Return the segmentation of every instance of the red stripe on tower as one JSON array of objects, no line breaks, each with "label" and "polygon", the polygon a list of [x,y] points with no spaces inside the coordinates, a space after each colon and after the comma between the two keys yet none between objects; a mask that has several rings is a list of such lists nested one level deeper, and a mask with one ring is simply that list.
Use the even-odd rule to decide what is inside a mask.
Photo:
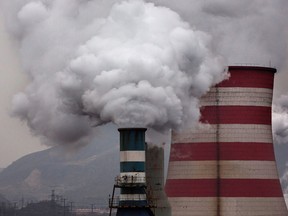
[{"label": "red stripe on tower", "polygon": [[229,66],[230,78],[212,88],[201,100],[201,120],[203,124],[196,129],[187,130],[180,133],[173,132],[167,180],[165,189],[170,201],[173,216],[238,216],[242,215],[249,216],[264,215],[283,216],[288,215],[277,172],[274,154],[271,124],[271,109],[273,90],[274,74],[276,70],[272,68],[243,66]]}]

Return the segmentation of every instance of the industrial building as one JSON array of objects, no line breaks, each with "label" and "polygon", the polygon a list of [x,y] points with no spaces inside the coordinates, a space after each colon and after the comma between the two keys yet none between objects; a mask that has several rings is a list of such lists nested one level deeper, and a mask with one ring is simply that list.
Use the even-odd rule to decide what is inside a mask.
[{"label": "industrial building", "polygon": [[214,87],[201,99],[201,120],[202,124],[194,128],[179,132],[173,132],[167,179],[165,188],[172,210],[172,216],[267,216],[284,216],[288,215],[280,184],[275,161],[271,124],[271,109],[275,69],[266,67],[246,66],[229,66],[230,77]]},{"label": "industrial building", "polygon": [[[164,149],[160,146],[145,142],[145,128],[119,128],[120,136],[120,175],[116,177],[112,195],[109,200],[110,214],[112,216],[112,209],[117,209],[117,215],[121,216],[126,215],[131,216],[136,215],[143,216],[147,215],[152,216],[171,216],[171,209],[166,195],[164,189],[165,184],[164,177]],[[120,196],[117,195],[117,189],[120,189]]]},{"label": "industrial building", "polygon": [[[109,203],[111,208],[117,208],[117,216],[127,215],[186,216],[288,216],[288,212],[280,185],[274,154],[271,119],[271,109],[273,93],[274,76],[276,69],[267,67],[245,66],[229,66],[230,77],[214,87],[200,100],[201,108],[201,123],[193,128],[183,130],[179,132],[172,131],[172,140],[168,168],[168,173],[164,190],[164,154],[160,147],[149,148],[145,143],[145,128],[130,128],[120,129],[120,175],[116,180],[113,191],[113,195]],[[115,188],[120,188],[120,199],[115,198],[114,194]]]},{"label": "industrial building", "polygon": [[146,174],[147,192],[149,200],[153,201],[153,206],[152,210],[155,216],[171,216],[171,208],[164,190],[165,185],[164,168],[164,150],[162,146],[158,146],[151,143],[147,143],[146,154]]},{"label": "industrial building", "polygon": [[[112,196],[109,201],[109,205],[110,209],[116,208],[117,212],[116,216],[155,216],[150,208],[154,208],[152,200],[149,199],[147,195],[146,172],[145,167],[146,169],[146,156],[145,134],[146,128],[119,128],[120,136],[120,176],[117,177],[114,185],[113,190]],[[115,197],[115,189],[120,189],[120,197]],[[110,213],[111,216],[111,210]]]}]

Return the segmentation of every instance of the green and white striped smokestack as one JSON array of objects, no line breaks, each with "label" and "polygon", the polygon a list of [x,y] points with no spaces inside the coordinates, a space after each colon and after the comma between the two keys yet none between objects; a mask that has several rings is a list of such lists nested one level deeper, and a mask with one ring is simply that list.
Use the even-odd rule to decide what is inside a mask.
[{"label": "green and white striped smokestack", "polygon": [[126,187],[121,187],[120,202],[122,205],[124,204],[136,206],[147,206],[147,200],[145,190],[146,181],[145,170],[145,136],[146,128],[123,128],[119,129],[120,134],[120,180],[122,184],[126,185]]}]

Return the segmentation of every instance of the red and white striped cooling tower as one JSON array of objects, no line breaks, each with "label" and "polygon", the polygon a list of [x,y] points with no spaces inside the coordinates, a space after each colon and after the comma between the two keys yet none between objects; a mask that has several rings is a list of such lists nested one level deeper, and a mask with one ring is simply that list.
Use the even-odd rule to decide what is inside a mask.
[{"label": "red and white striped cooling tower", "polygon": [[284,216],[288,215],[277,172],[273,147],[271,123],[271,109],[275,68],[239,66],[229,66],[230,78],[212,88],[201,100],[201,110],[202,116],[201,120],[204,124],[199,128],[179,133],[173,133],[167,180],[165,188],[172,210],[172,216],[276,216]]}]

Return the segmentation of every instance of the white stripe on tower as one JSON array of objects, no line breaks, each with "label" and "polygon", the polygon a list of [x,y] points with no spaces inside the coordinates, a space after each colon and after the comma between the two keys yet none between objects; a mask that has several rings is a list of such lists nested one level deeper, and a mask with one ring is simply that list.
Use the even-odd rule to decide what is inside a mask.
[{"label": "white stripe on tower", "polygon": [[[252,179],[278,179],[277,176],[276,165],[275,161],[242,161],[238,160],[232,161],[227,161],[223,160],[219,162],[221,167],[220,174],[222,178]],[[217,178],[217,170],[214,168],[218,165],[216,161],[170,161],[169,173],[170,179],[213,179]],[[202,167],[205,166],[205,169]],[[189,172],[185,171],[189,170]]]},{"label": "white stripe on tower", "polygon": [[145,151],[120,151],[120,162],[145,162]]},{"label": "white stripe on tower", "polygon": [[[221,216],[235,215],[235,212],[239,211],[238,215],[249,216],[256,216],[261,215],[266,216],[282,215],[284,209],[286,208],[285,203],[283,203],[283,198],[225,198],[220,201],[226,208],[221,210]],[[217,202],[217,198],[188,197],[178,198],[171,197],[169,199],[172,204],[173,202],[172,216],[176,215],[189,216],[193,215],[202,216],[215,216],[217,211],[217,205],[210,205]]]},{"label": "white stripe on tower", "polygon": [[[215,125],[207,125],[204,127],[188,131],[184,131],[180,134],[175,134],[174,132],[173,139],[173,143],[199,143],[216,142],[217,139],[220,142],[251,142],[266,143],[270,143],[272,138],[271,125],[243,124],[221,124]],[[217,133],[217,131],[221,131],[221,133]]]},{"label": "white stripe on tower", "polygon": [[146,194],[120,194],[120,201],[126,201],[124,200],[135,201],[146,201],[147,197],[146,198]]},{"label": "white stripe on tower", "polygon": [[[201,100],[201,106],[229,106],[233,105],[234,106],[258,106],[262,107],[263,106],[270,107],[273,94],[273,93],[272,89],[258,88],[243,88],[221,87],[217,88],[213,87],[209,92],[209,94],[205,95]],[[216,93],[218,96],[219,100],[215,102]]]}]

